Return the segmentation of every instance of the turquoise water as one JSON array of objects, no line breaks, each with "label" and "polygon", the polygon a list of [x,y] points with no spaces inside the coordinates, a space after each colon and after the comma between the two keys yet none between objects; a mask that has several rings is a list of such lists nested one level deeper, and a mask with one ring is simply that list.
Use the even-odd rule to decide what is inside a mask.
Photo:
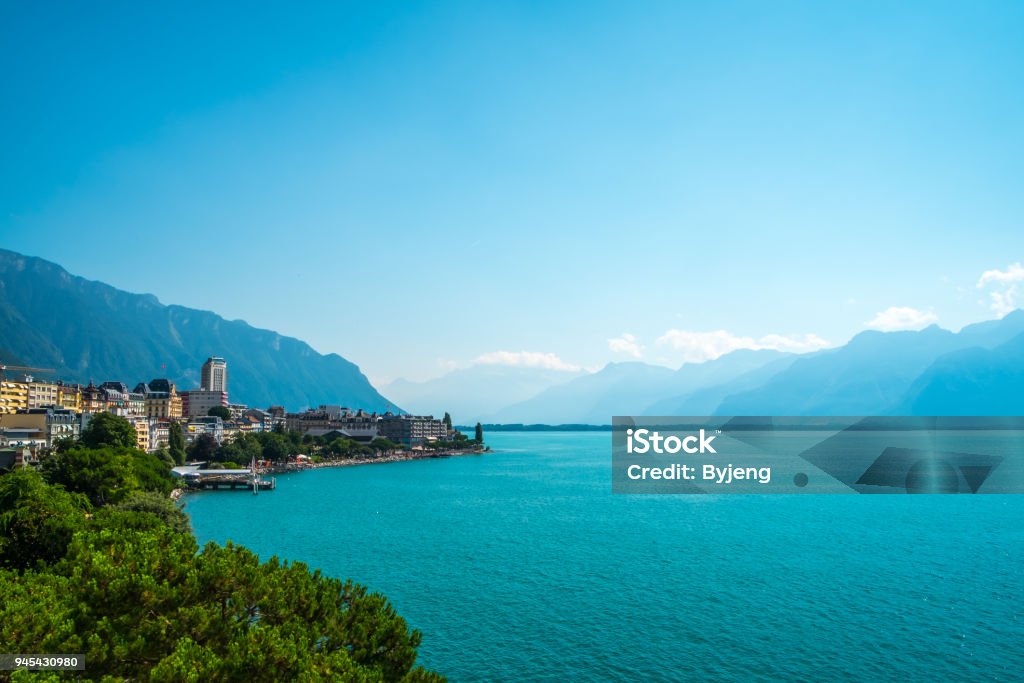
[{"label": "turquoise water", "polygon": [[1024,680],[1024,496],[623,496],[610,493],[610,435],[605,433],[488,434],[494,455],[310,471],[278,477],[278,490],[257,496],[239,492],[205,492],[187,497],[187,508],[200,541],[233,539],[261,554],[300,559],[333,575],[350,577],[386,594],[412,625],[424,632],[420,661],[457,681],[758,680]]}]

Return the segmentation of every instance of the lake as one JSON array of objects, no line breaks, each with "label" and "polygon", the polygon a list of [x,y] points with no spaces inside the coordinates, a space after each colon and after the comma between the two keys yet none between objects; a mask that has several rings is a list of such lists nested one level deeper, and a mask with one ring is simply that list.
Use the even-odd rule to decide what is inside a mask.
[{"label": "lake", "polygon": [[339,578],[351,578],[387,595],[411,626],[424,632],[420,662],[456,681],[642,681],[706,679],[733,681],[792,679],[821,680],[1020,680],[1024,673],[1024,496],[777,495],[731,496],[632,496],[611,494],[610,433],[494,433],[485,435],[493,454],[308,471],[278,477],[276,490],[255,496],[245,492],[203,492],[185,497],[199,542],[235,540],[261,555],[300,560]]}]

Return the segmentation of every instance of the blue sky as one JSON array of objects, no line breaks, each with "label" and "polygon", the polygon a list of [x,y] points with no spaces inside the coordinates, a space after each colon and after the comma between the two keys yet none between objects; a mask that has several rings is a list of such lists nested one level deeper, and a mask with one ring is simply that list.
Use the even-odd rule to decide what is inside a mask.
[{"label": "blue sky", "polygon": [[373,380],[429,377],[479,361],[593,368],[612,360],[641,359],[673,366],[744,346],[807,348],[844,341],[869,326],[891,329],[934,322],[955,329],[1020,304],[1015,288],[1024,278],[1024,192],[1024,6],[1020,3],[421,3],[316,5],[136,3],[114,5],[7,3],[0,11],[4,104],[0,111],[0,246],[54,260],[77,274],[280,331],[357,361]]}]

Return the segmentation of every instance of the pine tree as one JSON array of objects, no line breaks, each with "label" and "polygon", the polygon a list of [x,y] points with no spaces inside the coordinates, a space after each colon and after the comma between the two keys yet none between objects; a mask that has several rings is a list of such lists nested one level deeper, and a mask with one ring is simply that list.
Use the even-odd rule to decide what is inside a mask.
[{"label": "pine tree", "polygon": [[184,464],[186,457],[185,441],[182,429],[181,424],[177,422],[171,422],[168,431],[168,449],[172,458],[177,465]]}]

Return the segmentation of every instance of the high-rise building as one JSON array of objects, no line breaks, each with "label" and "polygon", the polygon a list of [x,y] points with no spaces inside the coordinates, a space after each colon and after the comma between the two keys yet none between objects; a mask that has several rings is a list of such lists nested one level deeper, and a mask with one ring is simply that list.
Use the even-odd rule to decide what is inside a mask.
[{"label": "high-rise building", "polygon": [[227,392],[227,371],[225,359],[218,357],[210,357],[203,365],[201,371],[201,389],[205,391]]}]

